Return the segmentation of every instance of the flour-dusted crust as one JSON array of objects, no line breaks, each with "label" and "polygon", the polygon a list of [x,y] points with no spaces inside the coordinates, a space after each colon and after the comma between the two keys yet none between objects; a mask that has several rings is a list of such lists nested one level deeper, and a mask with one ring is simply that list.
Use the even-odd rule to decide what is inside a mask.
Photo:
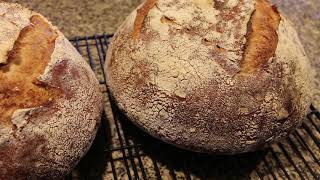
[{"label": "flour-dusted crust", "polygon": [[283,16],[266,0],[156,0],[147,0],[132,13],[117,31],[109,48],[106,60],[107,83],[112,94],[119,107],[133,122],[153,136],[180,147],[194,151],[214,153],[227,153],[231,154],[252,151],[283,138],[300,125],[306,113],[311,101],[312,90],[311,86],[310,65],[296,32],[290,22]]},{"label": "flour-dusted crust", "polygon": [[92,143],[99,125],[103,105],[102,94],[99,88],[99,84],[94,74],[88,65],[61,32],[43,17],[39,14],[31,11],[16,4],[1,2],[0,7],[0,113],[0,179],[58,179],[64,177],[76,164],[87,151]]}]

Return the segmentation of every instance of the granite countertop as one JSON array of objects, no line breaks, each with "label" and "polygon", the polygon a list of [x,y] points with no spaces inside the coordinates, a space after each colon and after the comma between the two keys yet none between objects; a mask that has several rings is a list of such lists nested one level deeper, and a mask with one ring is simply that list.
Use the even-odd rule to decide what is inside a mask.
[{"label": "granite countertop", "polygon": [[77,36],[92,35],[94,34],[111,33],[115,32],[116,29],[130,12],[142,2],[142,0],[44,0],[7,0],[10,2],[15,2],[34,10],[42,14],[50,20],[54,25],[58,26],[61,31],[69,38]]}]

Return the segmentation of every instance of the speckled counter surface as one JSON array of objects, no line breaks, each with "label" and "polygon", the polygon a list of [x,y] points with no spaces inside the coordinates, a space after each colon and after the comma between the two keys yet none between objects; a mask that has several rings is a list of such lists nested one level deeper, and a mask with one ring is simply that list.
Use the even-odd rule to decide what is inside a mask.
[{"label": "speckled counter surface", "polygon": [[42,14],[52,21],[54,25],[58,26],[63,33],[68,37],[80,36],[97,34],[106,33],[113,33],[125,18],[142,0],[6,0],[9,2],[14,2],[19,3]]}]

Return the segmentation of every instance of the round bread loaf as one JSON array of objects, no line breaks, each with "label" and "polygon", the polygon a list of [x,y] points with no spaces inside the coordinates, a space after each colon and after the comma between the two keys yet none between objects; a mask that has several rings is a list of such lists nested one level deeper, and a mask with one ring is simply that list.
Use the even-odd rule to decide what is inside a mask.
[{"label": "round bread loaf", "polygon": [[65,37],[41,15],[15,4],[0,2],[0,9],[0,179],[58,179],[69,173],[89,148],[95,136],[101,117],[103,100],[98,81],[88,65]]},{"label": "round bread loaf", "polygon": [[200,152],[233,154],[252,151],[283,138],[300,125],[309,107],[312,93],[311,85],[310,64],[292,24],[267,0],[147,0],[130,15],[117,31],[109,48],[105,65],[108,87],[120,109],[136,124],[151,135],[179,147]]}]

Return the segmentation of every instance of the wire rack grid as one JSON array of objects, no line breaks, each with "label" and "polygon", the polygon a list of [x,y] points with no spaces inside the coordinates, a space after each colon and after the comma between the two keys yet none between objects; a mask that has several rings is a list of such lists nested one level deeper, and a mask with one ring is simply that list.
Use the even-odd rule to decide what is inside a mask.
[{"label": "wire rack grid", "polygon": [[213,156],[181,150],[151,137],[134,126],[119,110],[108,93],[105,77],[104,67],[106,52],[112,35],[104,34],[70,39],[71,42],[87,61],[99,80],[102,89],[105,95],[106,106],[102,118],[102,123],[95,140],[91,148],[86,156],[81,161],[72,173],[65,178],[68,179],[126,179],[130,180],[135,179],[155,179],[159,180],[176,179],[277,179],[320,179],[320,113],[315,107],[311,106],[310,111],[301,127],[293,133],[285,140],[269,147],[263,151],[231,156]]}]

